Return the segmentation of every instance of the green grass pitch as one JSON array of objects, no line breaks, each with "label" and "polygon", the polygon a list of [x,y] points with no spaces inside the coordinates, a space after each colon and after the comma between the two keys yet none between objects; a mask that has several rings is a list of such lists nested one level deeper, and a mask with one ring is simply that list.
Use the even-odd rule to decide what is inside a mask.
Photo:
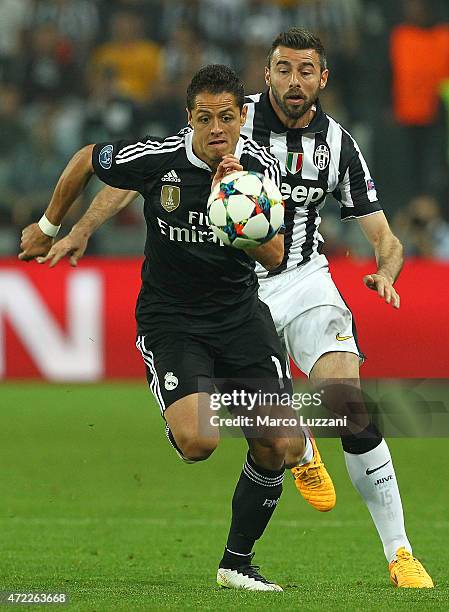
[{"label": "green grass pitch", "polygon": [[347,477],[339,440],[321,440],[319,446],[337,487],[337,506],[329,515],[315,512],[298,496],[290,478],[286,478],[283,498],[262,541],[256,545],[256,561],[265,575],[283,585],[285,592],[263,594],[221,590],[215,584],[216,571],[227,533],[232,492],[244,458],[245,444],[240,440],[226,438],[210,460],[193,466],[183,464],[167,444],[156,404],[143,382],[138,384],[114,384],[89,386],[20,384],[0,386],[0,454],[1,458],[0,521],[0,590],[52,592],[67,591],[71,603],[63,609],[92,611],[123,610],[223,610],[447,610],[449,606],[449,532],[447,468],[447,439],[396,439],[390,441],[405,510],[408,533],[415,551],[437,583],[435,590],[398,590],[390,586],[385,558],[369,515]]}]

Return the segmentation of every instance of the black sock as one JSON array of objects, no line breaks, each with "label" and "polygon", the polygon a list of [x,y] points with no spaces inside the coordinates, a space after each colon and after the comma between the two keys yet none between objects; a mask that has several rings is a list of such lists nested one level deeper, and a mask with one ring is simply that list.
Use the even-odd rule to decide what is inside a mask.
[{"label": "black sock", "polygon": [[371,422],[364,430],[356,434],[342,435],[341,440],[342,446],[345,452],[353,454],[363,454],[372,450],[380,444],[383,438],[382,435],[375,424]]},{"label": "black sock", "polygon": [[248,452],[247,459],[236,487],[232,502],[232,522],[224,554],[220,566],[228,568],[247,564],[251,558],[251,551],[256,540],[261,537],[276,507],[282,492],[282,484],[285,468],[273,471],[262,468],[256,464]]}]

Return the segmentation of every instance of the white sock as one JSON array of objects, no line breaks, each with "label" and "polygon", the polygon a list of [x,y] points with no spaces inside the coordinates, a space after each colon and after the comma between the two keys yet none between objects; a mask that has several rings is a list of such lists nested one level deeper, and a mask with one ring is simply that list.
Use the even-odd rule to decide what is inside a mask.
[{"label": "white sock", "polygon": [[304,465],[309,462],[312,461],[313,457],[313,448],[309,438],[305,435],[305,448],[304,453],[299,463],[300,466]]},{"label": "white sock", "polygon": [[363,454],[353,454],[344,452],[346,464],[352,483],[365,501],[383,544],[384,552],[388,562],[392,561],[398,548],[403,547],[412,552],[405,530],[402,504],[389,449],[384,439],[377,447]]}]

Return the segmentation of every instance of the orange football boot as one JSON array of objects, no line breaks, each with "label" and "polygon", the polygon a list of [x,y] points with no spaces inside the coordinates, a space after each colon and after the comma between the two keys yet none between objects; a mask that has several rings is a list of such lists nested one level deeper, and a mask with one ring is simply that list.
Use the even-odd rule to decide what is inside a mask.
[{"label": "orange football boot", "polygon": [[420,562],[408,551],[403,546],[396,551],[396,557],[389,565],[390,579],[393,585],[404,588],[434,588],[433,581]]},{"label": "orange football boot", "polygon": [[313,448],[313,458],[309,463],[302,465],[295,466],[291,470],[295,480],[295,484],[299,492],[305,500],[317,510],[321,512],[326,512],[332,510],[336,503],[336,495],[334,486],[331,478],[322,460],[315,441],[313,437],[309,438]]}]

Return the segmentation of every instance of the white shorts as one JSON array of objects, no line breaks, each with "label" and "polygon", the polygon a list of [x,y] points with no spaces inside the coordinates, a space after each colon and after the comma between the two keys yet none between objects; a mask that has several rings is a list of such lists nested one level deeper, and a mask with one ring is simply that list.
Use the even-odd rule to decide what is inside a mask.
[{"label": "white shorts", "polygon": [[308,265],[265,279],[259,279],[260,286],[259,296],[269,307],[279,335],[287,351],[297,366],[308,376],[317,360],[324,354],[330,352],[348,352],[356,354],[363,361],[364,357],[357,344],[357,336],[352,314],[342,298],[332,279],[327,264],[317,268],[313,263],[308,270]]}]

